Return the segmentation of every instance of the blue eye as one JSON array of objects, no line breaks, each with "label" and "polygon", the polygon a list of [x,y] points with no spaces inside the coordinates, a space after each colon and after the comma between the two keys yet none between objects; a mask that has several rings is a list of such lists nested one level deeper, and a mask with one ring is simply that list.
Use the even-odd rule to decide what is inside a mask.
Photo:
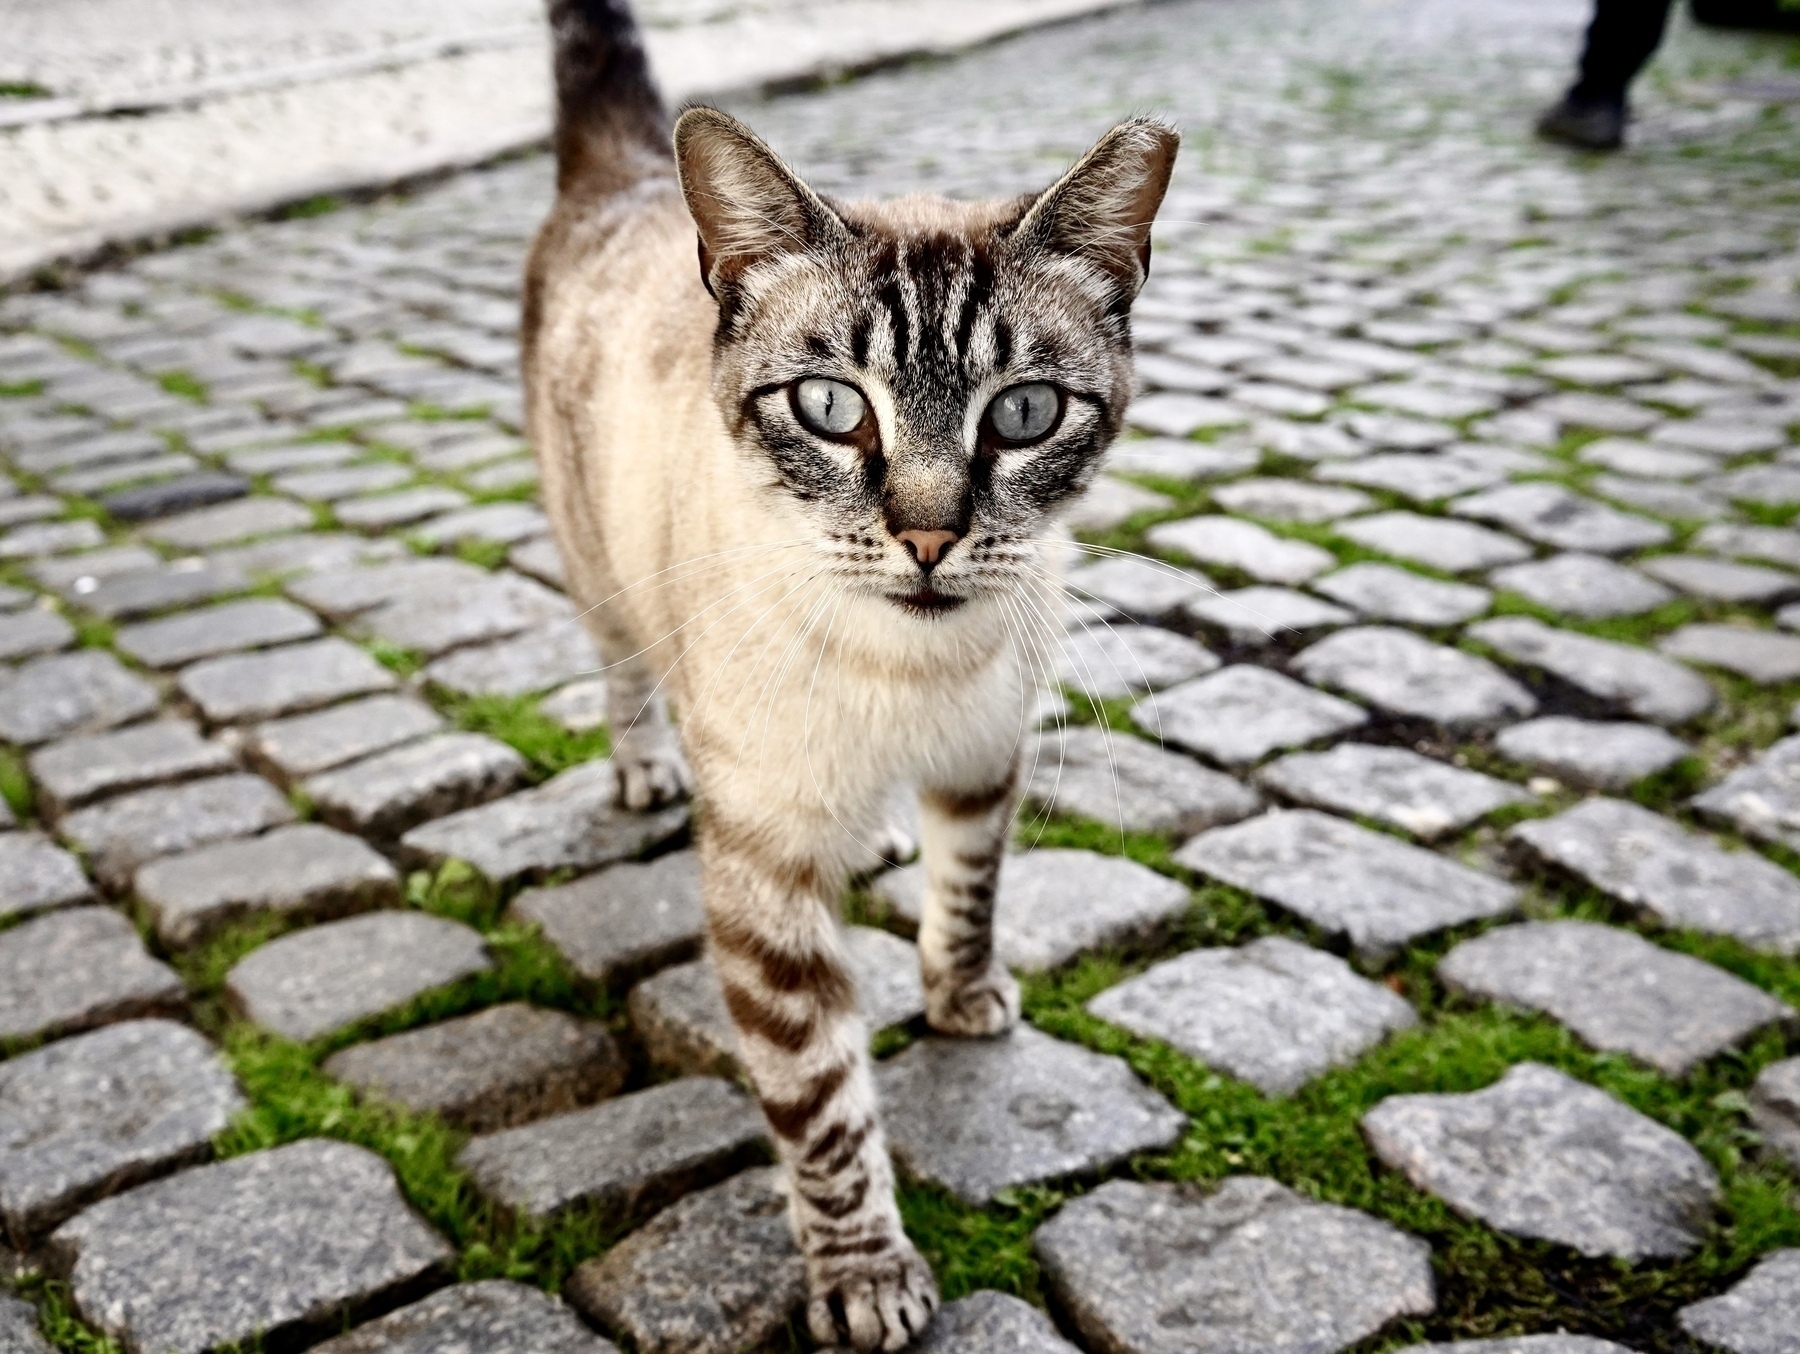
[{"label": "blue eye", "polygon": [[990,402],[987,412],[988,421],[997,435],[1005,441],[1017,443],[1035,442],[1048,434],[1056,423],[1060,410],[1060,394],[1054,386],[1043,382],[1033,382],[1012,387],[1000,393]]},{"label": "blue eye", "polygon": [[845,438],[862,424],[867,411],[866,402],[860,392],[848,384],[825,378],[808,378],[800,381],[795,391],[795,406],[802,425],[819,435],[837,439]]}]

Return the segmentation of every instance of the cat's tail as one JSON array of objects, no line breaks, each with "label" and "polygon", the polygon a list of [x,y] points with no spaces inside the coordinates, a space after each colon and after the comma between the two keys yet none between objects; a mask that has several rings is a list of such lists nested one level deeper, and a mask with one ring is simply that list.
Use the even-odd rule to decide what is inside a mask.
[{"label": "cat's tail", "polygon": [[596,199],[621,191],[647,177],[671,172],[672,155],[668,114],[651,74],[641,35],[627,0],[548,0],[548,17],[552,33],[557,106],[554,139],[560,196]]}]

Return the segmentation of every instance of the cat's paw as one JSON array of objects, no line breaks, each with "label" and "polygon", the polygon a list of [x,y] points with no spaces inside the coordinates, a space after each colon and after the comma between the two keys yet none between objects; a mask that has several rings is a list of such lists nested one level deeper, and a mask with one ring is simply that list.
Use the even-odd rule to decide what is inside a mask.
[{"label": "cat's paw", "polygon": [[648,740],[627,740],[614,750],[612,762],[616,783],[617,802],[626,809],[640,811],[658,808],[686,797],[692,791],[692,775],[682,754],[672,740]]},{"label": "cat's paw", "polygon": [[995,963],[980,977],[953,984],[948,981],[926,984],[927,1021],[932,1029],[944,1034],[966,1037],[993,1037],[1004,1033],[1016,1024],[1020,1016],[1020,994],[1017,982],[1003,966]]},{"label": "cat's paw", "polygon": [[816,1269],[809,1281],[808,1323],[814,1339],[824,1347],[840,1346],[857,1351],[898,1351],[910,1345],[926,1328],[939,1305],[937,1286],[929,1267],[903,1235],[892,1246],[873,1256],[839,1257]]}]

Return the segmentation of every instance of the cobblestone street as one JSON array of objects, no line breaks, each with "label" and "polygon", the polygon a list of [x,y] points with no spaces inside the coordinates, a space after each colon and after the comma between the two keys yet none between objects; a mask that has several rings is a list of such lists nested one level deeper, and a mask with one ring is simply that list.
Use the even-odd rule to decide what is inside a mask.
[{"label": "cobblestone street", "polygon": [[[1105,476],[1079,510],[1069,631],[999,905],[999,949],[1024,982],[1026,1025],[1002,1042],[930,1036],[913,948],[924,879],[907,865],[859,884],[846,908],[908,1227],[945,1290],[930,1354],[1327,1354],[1453,1347],[1474,1354],[1800,1354],[1800,74],[1800,41],[1676,27],[1641,87],[1633,147],[1601,161],[1535,143],[1530,118],[1566,84],[1587,8],[1576,0],[1187,0],[1119,11],[809,91],[730,104],[827,193],[1005,195],[1045,184],[1117,116],[1166,112],[1187,136],[1135,322],[1142,390]],[[522,254],[551,197],[551,163],[533,153],[368,204],[322,203],[0,300],[0,1208],[0,1354],[170,1354],[314,1348],[325,1354],[798,1354],[805,1278],[708,960],[685,807],[638,815],[612,808],[603,674],[568,600],[523,435],[515,333]]]}]

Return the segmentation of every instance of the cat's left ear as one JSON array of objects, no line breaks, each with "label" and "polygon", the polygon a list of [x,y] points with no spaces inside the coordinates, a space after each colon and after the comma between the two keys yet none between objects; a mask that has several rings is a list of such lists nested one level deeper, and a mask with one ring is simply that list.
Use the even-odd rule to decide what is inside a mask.
[{"label": "cat's left ear", "polygon": [[1102,267],[1134,296],[1149,274],[1151,224],[1166,192],[1181,138],[1173,128],[1155,119],[1132,119],[1111,129],[1081,160],[1032,204],[1015,229],[1014,238],[1049,251],[1082,257]]}]

